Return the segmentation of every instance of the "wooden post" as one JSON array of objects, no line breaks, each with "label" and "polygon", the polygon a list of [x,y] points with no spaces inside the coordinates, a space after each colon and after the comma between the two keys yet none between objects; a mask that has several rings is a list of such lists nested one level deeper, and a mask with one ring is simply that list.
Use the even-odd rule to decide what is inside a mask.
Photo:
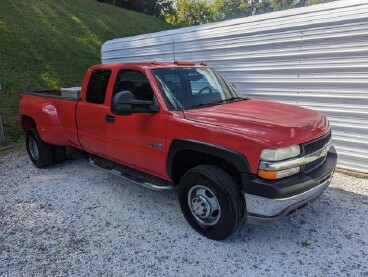
[{"label": "wooden post", "polygon": [[0,116],[0,145],[3,144],[4,144],[5,140],[4,132],[2,123],[1,118]]}]

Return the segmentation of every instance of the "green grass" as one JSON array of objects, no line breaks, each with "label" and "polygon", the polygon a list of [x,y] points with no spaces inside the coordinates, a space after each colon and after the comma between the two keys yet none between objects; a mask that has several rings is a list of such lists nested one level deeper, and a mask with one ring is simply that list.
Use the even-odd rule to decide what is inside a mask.
[{"label": "green grass", "polygon": [[2,119],[5,131],[6,144],[12,144],[19,140],[21,133],[18,122],[18,105],[20,96],[19,92],[25,90],[47,89],[80,85],[85,72],[89,66],[100,62],[100,48],[102,43],[109,39],[159,31],[174,28],[157,18],[126,10],[92,0],[0,0],[0,83],[2,88],[0,92],[0,115]]}]

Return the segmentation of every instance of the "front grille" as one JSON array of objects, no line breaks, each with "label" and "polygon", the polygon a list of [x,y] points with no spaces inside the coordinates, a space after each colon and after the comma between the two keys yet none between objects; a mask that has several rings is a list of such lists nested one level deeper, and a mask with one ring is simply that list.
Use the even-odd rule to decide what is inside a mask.
[{"label": "front grille", "polygon": [[329,133],[329,134],[325,136],[312,141],[306,143],[302,145],[304,151],[304,155],[307,155],[315,152],[321,149],[330,141],[331,137],[331,133]]},{"label": "front grille", "polygon": [[321,165],[324,161],[326,157],[322,157],[312,162],[308,163],[304,165],[304,170],[305,172],[309,172],[315,169]]},{"label": "front grille", "polygon": [[[331,139],[331,132],[326,135],[309,142],[302,144],[303,154],[304,155],[308,155],[317,151],[323,148]],[[304,165],[304,172],[310,172],[322,165],[326,158],[326,156],[324,157],[318,158],[318,159],[312,162],[308,163]]]}]

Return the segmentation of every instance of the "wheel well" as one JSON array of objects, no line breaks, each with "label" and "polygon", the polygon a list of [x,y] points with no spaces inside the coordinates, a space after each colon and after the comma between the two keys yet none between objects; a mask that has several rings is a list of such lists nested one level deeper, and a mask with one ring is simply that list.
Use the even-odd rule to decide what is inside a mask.
[{"label": "wheel well", "polygon": [[181,150],[175,154],[172,165],[172,179],[175,185],[179,183],[181,178],[185,172],[194,167],[200,165],[213,165],[218,167],[222,169],[228,173],[234,178],[240,189],[242,189],[242,185],[241,176],[235,165],[225,159],[209,154],[204,153],[192,150]]},{"label": "wheel well", "polygon": [[34,120],[31,117],[23,115],[21,121],[21,125],[24,132],[25,133],[27,133],[30,129],[35,128],[36,128],[36,124]]}]

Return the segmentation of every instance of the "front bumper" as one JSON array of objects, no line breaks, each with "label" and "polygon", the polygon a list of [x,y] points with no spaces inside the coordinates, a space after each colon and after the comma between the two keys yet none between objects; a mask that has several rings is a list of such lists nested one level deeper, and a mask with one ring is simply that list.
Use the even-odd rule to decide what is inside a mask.
[{"label": "front bumper", "polygon": [[279,220],[306,206],[321,195],[329,185],[336,167],[337,159],[337,155],[334,147],[331,147],[327,155],[325,162],[317,169],[309,173],[302,173],[279,180],[266,180],[254,175],[243,174],[242,179],[244,186],[244,193],[246,202],[247,214],[247,220],[249,223],[260,224]]}]

